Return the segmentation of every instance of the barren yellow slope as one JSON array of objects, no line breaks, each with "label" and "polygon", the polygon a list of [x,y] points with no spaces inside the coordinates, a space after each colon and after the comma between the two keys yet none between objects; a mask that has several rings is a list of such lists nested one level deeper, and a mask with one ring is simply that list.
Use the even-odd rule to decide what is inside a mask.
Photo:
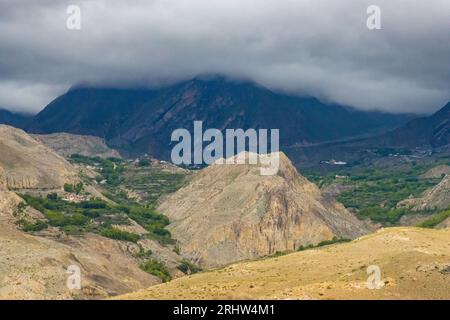
[{"label": "barren yellow slope", "polygon": [[[450,229],[436,230],[413,228],[388,228],[348,243],[340,244],[295,253],[280,257],[250,262],[239,263],[220,269],[185,277],[138,292],[118,297],[123,299],[304,299],[450,299]],[[371,265],[379,265],[383,285],[382,289],[368,289],[366,285],[368,276],[367,267]]]}]

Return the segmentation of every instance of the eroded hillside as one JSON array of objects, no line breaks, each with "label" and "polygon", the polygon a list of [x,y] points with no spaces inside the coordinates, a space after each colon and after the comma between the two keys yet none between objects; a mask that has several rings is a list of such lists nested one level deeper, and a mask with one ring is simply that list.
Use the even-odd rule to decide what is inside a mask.
[{"label": "eroded hillside", "polygon": [[324,198],[317,187],[299,174],[285,155],[280,152],[280,166],[277,174],[272,176],[262,176],[258,165],[241,164],[225,165],[215,164],[196,173],[187,185],[169,197],[159,206],[158,210],[168,216],[171,221],[169,229],[180,244],[182,255],[206,267],[211,267],[223,265],[240,260],[251,259],[273,254],[279,251],[295,250],[301,246],[317,243],[334,238],[354,238],[369,232],[369,228],[333,199]]},{"label": "eroded hillside", "polygon": [[15,128],[4,125],[0,125],[0,183],[10,189],[59,189],[66,183],[76,183],[78,179],[77,171],[62,157],[58,155],[50,149],[39,143],[23,131]]}]

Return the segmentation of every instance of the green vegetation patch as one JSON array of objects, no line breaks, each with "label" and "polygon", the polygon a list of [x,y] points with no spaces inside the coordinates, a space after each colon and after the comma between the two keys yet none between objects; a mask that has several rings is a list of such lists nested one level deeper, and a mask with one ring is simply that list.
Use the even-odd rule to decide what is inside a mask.
[{"label": "green vegetation patch", "polygon": [[140,239],[140,235],[133,233],[117,229],[118,228],[110,227],[105,227],[107,228],[103,228],[100,232],[100,235],[109,238],[122,241],[127,241],[135,243]]},{"label": "green vegetation patch", "polygon": [[450,209],[447,210],[442,212],[435,215],[429,219],[426,220],[417,225],[419,226],[417,227],[428,228],[433,228],[444,221],[448,218],[450,217]]},{"label": "green vegetation patch", "polygon": [[[54,194],[51,194],[45,198],[26,194],[21,195],[27,205],[41,212],[47,220],[46,224],[55,227],[59,227],[71,234],[87,232],[94,232],[106,237],[121,240],[135,242],[139,241],[139,236],[135,234],[130,234],[113,228],[112,225],[125,225],[129,224],[129,218],[134,220],[149,232],[149,236],[163,243],[173,243],[170,232],[164,228],[169,224],[169,219],[163,215],[158,213],[151,207],[147,207],[137,204],[112,204],[98,198],[80,202],[78,203],[66,201]],[[37,225],[32,225],[22,222],[22,228],[31,231],[44,227],[43,222],[37,222]]]},{"label": "green vegetation patch", "polygon": [[16,223],[20,226],[23,231],[28,232],[36,232],[44,230],[48,228],[48,224],[46,222],[42,221],[30,222],[24,219],[21,219]]},{"label": "green vegetation patch", "polygon": [[177,267],[177,268],[185,274],[194,274],[199,272],[203,270],[198,266],[194,264],[190,261],[186,259],[183,259]]},{"label": "green vegetation patch", "polygon": [[164,282],[168,282],[172,279],[170,274],[164,263],[161,262],[155,259],[150,259],[141,265],[142,270],[159,278]]},{"label": "green vegetation patch", "polygon": [[316,245],[313,245],[301,246],[296,250],[298,251],[302,251],[310,249],[317,248],[330,245],[340,243],[344,243],[349,242],[352,240],[350,239],[334,237],[330,240],[325,240],[320,242]]},{"label": "green vegetation patch", "polygon": [[[401,201],[410,197],[419,197],[424,191],[440,182],[440,179],[421,179],[418,177],[434,165],[424,165],[413,163],[387,168],[372,167],[368,168],[343,168],[334,172],[322,176],[316,173],[311,173],[306,176],[321,187],[334,183],[353,186],[339,195],[335,198],[346,207],[354,210],[360,219],[364,219],[368,218],[375,222],[388,226],[393,225],[397,225],[402,216],[413,213],[410,210],[397,208],[397,204]],[[427,214],[432,214],[433,212],[428,211],[420,213]]]}]

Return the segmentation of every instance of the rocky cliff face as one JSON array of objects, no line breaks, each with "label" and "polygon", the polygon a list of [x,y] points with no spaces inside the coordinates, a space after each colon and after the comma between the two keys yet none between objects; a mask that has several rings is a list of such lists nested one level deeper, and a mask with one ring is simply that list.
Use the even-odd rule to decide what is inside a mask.
[{"label": "rocky cliff face", "polygon": [[13,189],[54,189],[61,188],[66,183],[73,183],[77,181],[77,172],[66,160],[51,150],[35,140],[23,131],[9,126],[0,125],[0,183],[4,188]]},{"label": "rocky cliff face", "polygon": [[189,184],[168,198],[160,205],[159,210],[170,218],[172,222],[170,227],[176,239],[180,241],[183,255],[206,267],[213,267],[244,259],[252,259],[272,254],[278,251],[295,250],[302,245],[313,244],[335,237],[354,238],[365,233],[367,228],[340,204],[335,201],[323,198],[319,189],[299,174],[285,155],[280,153],[280,166],[277,176],[261,176],[259,165],[213,165],[195,174]]}]

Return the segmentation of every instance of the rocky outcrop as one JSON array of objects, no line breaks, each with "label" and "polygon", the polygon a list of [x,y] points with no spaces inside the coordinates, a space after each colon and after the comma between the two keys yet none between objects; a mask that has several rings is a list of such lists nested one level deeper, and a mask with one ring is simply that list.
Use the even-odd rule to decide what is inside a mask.
[{"label": "rocky outcrop", "polygon": [[41,135],[31,135],[37,140],[55,151],[62,156],[67,157],[75,154],[79,154],[84,156],[105,158],[112,157],[120,158],[120,154],[115,150],[108,147],[103,139],[98,137],[78,135],[66,133],[53,133],[55,134]]},{"label": "rocky outcrop", "polygon": [[10,191],[6,190],[6,188],[1,186],[0,187],[0,220],[4,220],[5,219],[10,220],[15,212],[17,211],[17,208],[20,202],[22,202],[22,199],[14,193]]},{"label": "rocky outcrop", "polygon": [[214,267],[245,259],[251,259],[273,254],[278,251],[295,250],[303,245],[314,244],[334,237],[345,238],[354,238],[367,232],[365,225],[334,200],[323,198],[318,187],[299,174],[285,155],[280,152],[280,166],[277,174],[272,176],[261,176],[259,165],[225,165],[215,164],[195,174],[189,184],[170,196],[160,205],[159,210],[171,219],[170,229],[181,245],[182,255],[206,267]]},{"label": "rocky outcrop", "polygon": [[61,188],[66,183],[74,183],[78,180],[77,173],[74,167],[63,158],[50,149],[38,142],[23,131],[9,126],[0,125],[0,184],[5,188],[16,190],[19,189],[54,189]]}]

